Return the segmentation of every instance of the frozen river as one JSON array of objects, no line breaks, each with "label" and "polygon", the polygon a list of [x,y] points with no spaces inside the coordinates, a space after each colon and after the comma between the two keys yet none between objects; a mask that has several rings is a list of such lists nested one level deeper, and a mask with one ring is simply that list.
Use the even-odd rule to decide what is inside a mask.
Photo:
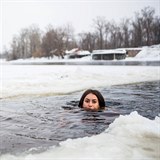
[{"label": "frozen river", "polygon": [[[1,160],[24,160],[28,159],[32,160],[57,159],[78,159],[82,160],[91,159],[95,160],[104,159],[121,159],[125,160],[136,159],[158,160],[160,156],[159,152],[160,136],[159,124],[160,120],[159,116],[160,112],[159,110],[160,80],[160,71],[158,66],[127,66],[71,65],[9,65],[1,65],[1,106],[0,111],[1,133],[0,144]],[[80,109],[77,105],[80,97],[83,91],[89,88],[95,88],[101,91],[105,98],[107,109],[102,112],[87,112]]]}]

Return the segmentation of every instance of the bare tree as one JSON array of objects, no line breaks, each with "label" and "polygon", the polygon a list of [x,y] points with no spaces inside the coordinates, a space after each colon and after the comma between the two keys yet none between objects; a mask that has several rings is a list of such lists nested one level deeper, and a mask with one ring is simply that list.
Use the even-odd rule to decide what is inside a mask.
[{"label": "bare tree", "polygon": [[[62,53],[64,53],[64,49],[65,50],[68,48],[70,48],[70,45],[73,46],[74,38],[72,36],[72,30],[68,25],[66,29],[66,27],[62,27],[54,28],[50,25],[51,26],[48,26],[46,34],[43,36],[42,41],[42,49],[44,53],[45,56],[48,57],[53,57],[54,55],[54,53],[56,53],[55,55],[57,56],[58,55],[63,58]],[[55,51],[57,52],[55,52],[54,51]]]},{"label": "bare tree", "polygon": [[109,40],[110,31],[110,27],[111,25],[108,21],[105,25],[105,34],[104,43],[104,47],[105,49],[110,48],[109,44],[110,38]]},{"label": "bare tree", "polygon": [[121,25],[121,31],[122,39],[121,40],[122,44],[121,42],[121,47],[129,47],[130,46],[129,42],[130,44],[130,28],[129,30],[130,26],[130,20],[128,19],[123,19],[120,25]]},{"label": "bare tree", "polygon": [[153,38],[153,33],[152,35],[153,28],[152,30],[153,26],[153,22],[154,18],[153,16],[155,12],[153,8],[149,7],[144,7],[146,8],[142,9],[141,14],[142,12],[143,24],[144,34],[144,38],[143,40],[145,45],[151,45],[151,41]]},{"label": "bare tree", "polygon": [[159,44],[160,42],[160,17],[157,16],[154,20],[153,24],[154,22],[152,30],[153,35],[152,39],[153,37],[152,42],[152,44]]},{"label": "bare tree", "polygon": [[30,51],[30,53],[32,57],[40,57],[42,56],[41,49],[41,32],[38,26],[34,25],[32,25],[29,29],[29,39],[30,45],[29,43],[30,47],[29,45]]},{"label": "bare tree", "polygon": [[118,41],[117,37],[121,35],[118,35],[120,30],[120,29],[114,21],[110,24],[109,33],[110,31],[109,38],[109,44],[110,48],[115,48],[120,47],[118,45]]},{"label": "bare tree", "polygon": [[141,16],[139,16],[139,13],[135,13],[135,21],[132,22],[132,28],[133,26],[132,31],[132,45],[133,47],[142,46],[143,45],[143,41],[142,41],[144,33],[143,29],[143,25],[141,24],[143,24],[143,20]]},{"label": "bare tree", "polygon": [[98,48],[100,49],[104,49],[104,41],[105,33],[106,25],[106,21],[105,17],[97,17],[97,18],[93,20],[95,29],[96,29],[96,31],[98,34]]},{"label": "bare tree", "polygon": [[159,24],[158,19],[154,17],[155,11],[153,8],[149,7],[144,7],[146,8],[142,9],[140,13],[135,13],[135,21],[132,22],[132,46],[136,46],[151,45],[153,44],[156,38],[155,33],[156,31],[156,36],[158,32],[159,34],[158,27],[159,29]]},{"label": "bare tree", "polygon": [[41,46],[43,54],[43,56],[48,57],[48,59],[51,55],[50,56],[50,51],[54,50],[55,48],[56,50],[56,47],[54,43],[54,36],[55,38],[54,33],[55,33],[54,29],[50,24],[47,28],[47,32],[45,34],[42,38],[42,42]]},{"label": "bare tree", "polygon": [[20,32],[19,36],[14,36],[12,40],[11,47],[11,52],[12,56],[9,57],[12,57],[13,59],[24,58],[28,58],[30,54],[29,53],[29,43],[28,34],[28,30],[26,27],[24,30],[23,28]]},{"label": "bare tree", "polygon": [[15,60],[21,57],[20,56],[19,54],[20,52],[18,49],[18,39],[15,35],[12,40],[11,47],[11,53],[9,54],[8,55],[7,59],[10,60]]},{"label": "bare tree", "polygon": [[80,37],[79,44],[80,48],[85,49],[83,50],[87,50],[91,52],[95,49],[95,45],[96,35],[95,37],[94,33],[93,33],[87,32],[89,33],[80,33],[79,36]]},{"label": "bare tree", "polygon": [[64,44],[63,48],[64,46],[64,50],[71,50],[72,48],[76,48],[77,47],[77,43],[74,37],[74,29],[72,25],[70,24],[66,24],[68,25],[64,26],[64,29],[65,37],[63,37]]},{"label": "bare tree", "polygon": [[24,58],[23,59],[32,57],[35,52],[39,50],[40,50],[40,40],[41,42],[40,32],[39,28],[35,27],[36,26],[32,26],[29,28],[25,28],[21,30],[19,36],[14,36],[12,42],[11,47],[11,51],[12,57],[13,59],[18,58],[16,59],[20,58]]},{"label": "bare tree", "polygon": [[20,35],[19,39],[20,37],[19,43],[21,52],[20,53],[20,58],[27,58],[31,57],[30,48],[29,44],[30,46],[29,38],[29,32],[28,28],[25,28],[20,31]]}]

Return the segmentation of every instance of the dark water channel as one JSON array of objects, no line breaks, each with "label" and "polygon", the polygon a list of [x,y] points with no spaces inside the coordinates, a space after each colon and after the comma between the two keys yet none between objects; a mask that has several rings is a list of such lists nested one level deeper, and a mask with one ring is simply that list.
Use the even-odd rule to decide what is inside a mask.
[{"label": "dark water channel", "polygon": [[[9,153],[19,153],[28,150],[32,152],[37,152],[37,149],[33,149],[38,147],[38,151],[45,150],[48,146],[58,145],[59,142],[70,138],[74,139],[80,137],[91,136],[103,132],[108,126],[111,123],[121,114],[125,115],[130,113],[133,111],[138,111],[139,114],[150,119],[153,119],[160,114],[160,81],[154,82],[149,82],[134,84],[122,85],[103,88],[99,88],[105,98],[107,108],[105,111],[97,112],[87,112],[77,107],[78,105],[78,101],[82,93],[83,92],[77,92],[72,94],[66,95],[62,95],[50,97],[36,98],[32,99],[14,100],[7,101],[5,100],[1,100],[0,117],[0,154]],[[28,149],[32,148],[32,150]]]}]

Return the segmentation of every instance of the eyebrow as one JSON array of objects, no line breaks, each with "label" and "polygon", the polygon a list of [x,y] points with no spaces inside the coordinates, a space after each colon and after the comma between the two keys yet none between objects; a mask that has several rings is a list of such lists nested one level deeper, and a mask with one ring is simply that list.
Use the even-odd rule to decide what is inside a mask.
[{"label": "eyebrow", "polygon": [[87,100],[96,100],[97,102],[97,99],[93,99],[85,98]]}]

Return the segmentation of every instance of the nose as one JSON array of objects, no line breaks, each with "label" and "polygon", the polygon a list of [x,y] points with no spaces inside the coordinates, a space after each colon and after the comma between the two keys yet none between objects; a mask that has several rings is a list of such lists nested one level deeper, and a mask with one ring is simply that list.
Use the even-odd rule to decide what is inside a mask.
[{"label": "nose", "polygon": [[92,102],[90,101],[88,105],[90,107],[92,107]]}]

